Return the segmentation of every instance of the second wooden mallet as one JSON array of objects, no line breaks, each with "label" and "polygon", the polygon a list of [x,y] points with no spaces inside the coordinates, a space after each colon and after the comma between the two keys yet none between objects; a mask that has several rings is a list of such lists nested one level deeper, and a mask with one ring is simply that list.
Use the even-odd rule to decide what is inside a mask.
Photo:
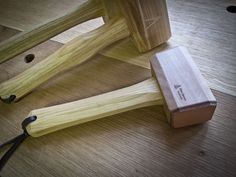
[{"label": "second wooden mallet", "polygon": [[140,52],[145,52],[167,41],[171,36],[167,10],[165,0],[116,0],[112,1],[108,0],[102,0],[101,2],[103,5],[105,24],[101,27],[91,32],[81,35],[68,43],[44,60],[18,75],[9,80],[0,84],[0,96],[3,101],[8,102],[15,101],[28,93],[41,84],[45,82],[57,74],[68,69],[78,65],[98,53],[102,49],[117,41],[130,36]]}]

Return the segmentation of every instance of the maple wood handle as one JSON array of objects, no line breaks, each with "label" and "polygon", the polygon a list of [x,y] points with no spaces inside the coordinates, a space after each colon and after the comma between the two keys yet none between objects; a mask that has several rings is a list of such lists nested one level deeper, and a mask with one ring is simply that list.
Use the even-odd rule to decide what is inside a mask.
[{"label": "maple wood handle", "polygon": [[0,84],[0,97],[4,100],[6,100],[12,95],[16,96],[14,102],[44,82],[48,80],[60,72],[64,71],[81,63],[88,59],[94,55],[99,51],[109,45],[121,39],[128,37],[130,33],[124,19],[120,18],[121,19],[115,19],[110,21],[99,28],[95,30],[85,34],[81,35],[69,42],[61,48],[51,55],[44,60],[40,62],[18,75]]},{"label": "maple wood handle", "polygon": [[0,44],[0,63],[1,63],[17,55],[42,42],[47,40],[56,35],[76,25],[91,19],[102,16],[103,12],[103,8],[100,3],[99,3],[95,0],[89,0],[78,7],[78,8],[71,12],[63,16],[51,21],[20,33],[12,37],[5,41]]},{"label": "maple wood handle", "polygon": [[152,105],[157,105],[162,104],[162,97],[155,79],[152,78],[139,83],[132,86],[121,89],[107,93],[77,101],[40,109],[34,110],[30,112],[29,116],[37,116],[37,119],[26,127],[27,131],[31,136],[36,137],[44,135],[59,130],[86,122],[123,112],[134,109]]}]

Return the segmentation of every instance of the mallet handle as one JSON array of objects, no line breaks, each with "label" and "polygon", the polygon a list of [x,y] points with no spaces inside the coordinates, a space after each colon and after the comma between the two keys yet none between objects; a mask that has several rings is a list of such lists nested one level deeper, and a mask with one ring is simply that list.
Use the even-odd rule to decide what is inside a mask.
[{"label": "mallet handle", "polygon": [[8,80],[0,85],[0,95],[2,99],[7,99],[11,94],[16,96],[15,100],[16,100],[23,96],[44,82],[48,80],[60,72],[64,71],[81,63],[88,59],[94,55],[99,51],[107,46],[121,39],[128,37],[130,33],[124,19],[120,18],[121,19],[114,19],[95,30],[85,34],[79,36],[65,45],[54,53],[42,61],[18,75]]},{"label": "mallet handle", "polygon": [[37,120],[33,122],[27,126],[27,131],[31,136],[36,137],[40,136],[59,130],[72,126],[98,119],[130,110],[147,106],[154,105],[158,105],[162,104],[162,97],[155,79],[151,78],[144,81],[134,85],[121,89],[107,93],[92,97],[73,102],[68,103],[55,106],[34,110],[30,112],[30,116],[33,115],[37,116]]},{"label": "mallet handle", "polygon": [[73,11],[61,17],[54,20],[41,25],[33,29],[30,29],[26,31],[20,33],[7,40],[0,44],[0,63],[1,63],[11,58],[44,41],[47,40],[56,35],[76,25],[91,19],[102,16],[103,12],[102,5],[95,0],[88,0],[90,1],[86,2]]}]

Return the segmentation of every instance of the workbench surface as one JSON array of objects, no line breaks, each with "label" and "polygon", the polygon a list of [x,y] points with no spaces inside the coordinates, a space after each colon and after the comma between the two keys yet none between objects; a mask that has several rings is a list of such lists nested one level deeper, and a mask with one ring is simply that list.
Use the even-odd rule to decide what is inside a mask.
[{"label": "workbench surface", "polygon": [[[76,126],[37,138],[28,138],[15,153],[2,171],[2,177],[13,176],[25,177],[34,176],[54,176],[58,177],[75,176],[174,176],[182,177],[191,176],[199,177],[216,176],[236,176],[236,107],[236,14],[225,11],[227,6],[236,4],[234,0],[207,0],[190,1],[184,0],[167,0],[172,30],[172,37],[169,42],[146,54],[139,55],[128,39],[110,47],[83,64],[55,77],[35,90],[18,102],[10,105],[0,103],[0,144],[21,133],[21,123],[31,110],[44,107],[77,100],[125,87],[143,81],[151,76],[148,61],[151,55],[156,52],[171,47],[181,45],[187,47],[211,87],[218,102],[217,108],[212,120],[204,124],[180,129],[172,129],[168,124],[161,106],[154,106],[131,111]],[[15,0],[0,0],[0,42],[17,33],[34,27],[42,23],[53,19],[69,11],[77,4],[83,1],[75,0],[71,1],[61,0],[34,1],[26,0],[19,1]],[[80,25],[33,48],[0,65],[0,82],[10,78],[45,58],[59,48],[71,38],[101,24],[101,18],[84,25]],[[32,52],[36,56],[32,63],[24,63],[24,56]]]}]

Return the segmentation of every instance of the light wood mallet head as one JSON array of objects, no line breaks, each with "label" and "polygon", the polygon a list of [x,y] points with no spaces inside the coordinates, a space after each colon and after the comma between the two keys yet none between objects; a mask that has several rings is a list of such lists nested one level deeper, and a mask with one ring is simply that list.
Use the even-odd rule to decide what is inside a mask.
[{"label": "light wood mallet head", "polygon": [[167,9],[165,0],[117,0],[113,1],[109,0],[102,0],[104,8],[104,21],[107,22],[112,19],[117,18],[123,16],[125,19],[127,24],[134,44],[140,52],[145,52],[154,48],[165,42],[169,39],[171,35],[170,26],[169,22]]},{"label": "light wood mallet head", "polygon": [[164,99],[164,106],[165,110],[168,120],[172,127],[176,128],[201,123],[211,119],[213,114],[216,107],[216,100],[207,84],[186,48],[184,47],[178,47],[156,54],[155,57],[151,61],[152,74],[156,78]]}]

